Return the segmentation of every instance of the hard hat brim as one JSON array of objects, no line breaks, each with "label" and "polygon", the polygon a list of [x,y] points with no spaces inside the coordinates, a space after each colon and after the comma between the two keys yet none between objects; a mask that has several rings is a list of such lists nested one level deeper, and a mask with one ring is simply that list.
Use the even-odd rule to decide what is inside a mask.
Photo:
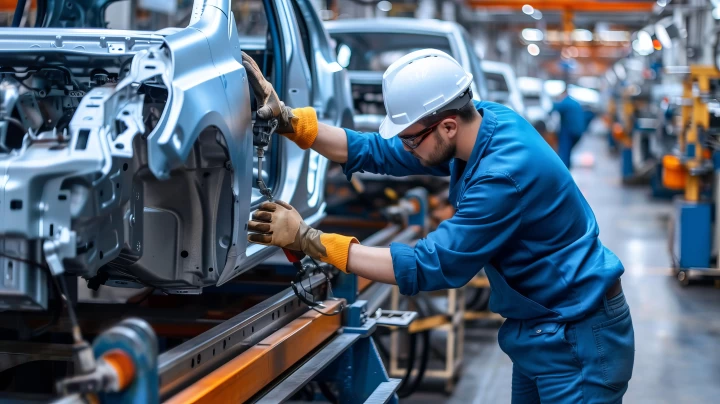
[{"label": "hard hat brim", "polygon": [[382,138],[386,139],[390,139],[396,136],[404,130],[411,126],[414,122],[403,124],[397,124],[393,123],[389,116],[386,116],[381,123],[379,128],[379,132]]}]

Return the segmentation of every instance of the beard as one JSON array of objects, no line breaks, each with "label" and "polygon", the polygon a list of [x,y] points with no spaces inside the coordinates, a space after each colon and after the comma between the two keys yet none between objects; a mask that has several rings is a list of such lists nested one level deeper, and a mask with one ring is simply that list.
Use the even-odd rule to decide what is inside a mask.
[{"label": "beard", "polygon": [[428,167],[436,167],[445,164],[453,158],[456,152],[456,146],[451,144],[443,139],[437,131],[433,131],[433,135],[436,141],[436,145],[434,149],[430,154],[430,156],[426,159],[420,156],[413,150],[412,153],[415,157],[419,159],[422,165]]}]

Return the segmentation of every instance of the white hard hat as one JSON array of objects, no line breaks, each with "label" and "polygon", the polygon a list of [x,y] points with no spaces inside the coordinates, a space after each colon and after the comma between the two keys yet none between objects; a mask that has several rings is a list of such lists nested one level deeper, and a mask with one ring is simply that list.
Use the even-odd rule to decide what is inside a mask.
[{"label": "white hard hat", "polygon": [[469,95],[473,76],[468,72],[451,56],[441,51],[434,49],[424,49],[407,54],[390,65],[384,74],[382,83],[384,102],[387,114],[380,126],[379,132],[384,139],[392,138],[419,120],[448,106],[462,96]]}]

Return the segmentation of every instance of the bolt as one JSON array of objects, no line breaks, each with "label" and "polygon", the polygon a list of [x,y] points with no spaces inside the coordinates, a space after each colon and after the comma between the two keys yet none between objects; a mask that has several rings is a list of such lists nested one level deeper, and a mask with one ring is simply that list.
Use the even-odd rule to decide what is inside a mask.
[{"label": "bolt", "polygon": [[135,215],[132,215],[131,213],[130,218],[130,224],[133,225],[134,225],[136,221],[135,219]]}]

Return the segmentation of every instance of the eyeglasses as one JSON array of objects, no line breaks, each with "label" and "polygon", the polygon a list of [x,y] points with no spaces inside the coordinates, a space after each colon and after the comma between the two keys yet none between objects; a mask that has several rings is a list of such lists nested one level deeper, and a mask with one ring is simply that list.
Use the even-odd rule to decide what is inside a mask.
[{"label": "eyeglasses", "polygon": [[441,119],[441,120],[420,131],[418,134],[405,136],[399,136],[399,137],[403,144],[411,150],[418,148],[428,135],[432,133],[436,127],[440,125],[444,119],[452,118],[456,117],[453,115]]}]

